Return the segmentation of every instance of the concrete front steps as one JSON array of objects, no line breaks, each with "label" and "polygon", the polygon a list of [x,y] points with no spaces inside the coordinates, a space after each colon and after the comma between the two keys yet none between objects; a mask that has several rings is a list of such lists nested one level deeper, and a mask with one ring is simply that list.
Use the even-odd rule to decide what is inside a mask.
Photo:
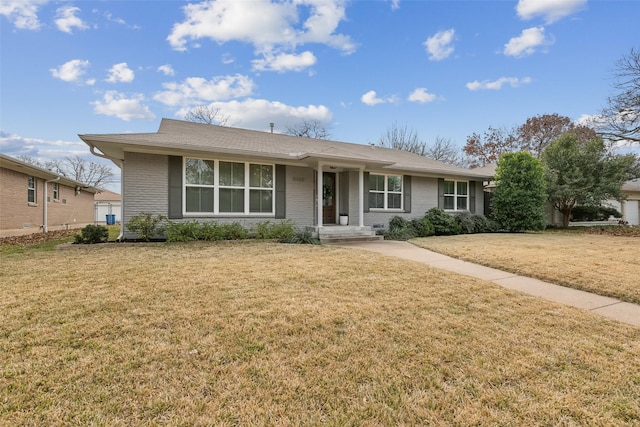
[{"label": "concrete front steps", "polygon": [[383,240],[384,237],[375,233],[370,226],[352,226],[326,225],[322,227],[308,227],[319,239],[322,244],[328,244],[343,243],[365,241],[376,241]]}]

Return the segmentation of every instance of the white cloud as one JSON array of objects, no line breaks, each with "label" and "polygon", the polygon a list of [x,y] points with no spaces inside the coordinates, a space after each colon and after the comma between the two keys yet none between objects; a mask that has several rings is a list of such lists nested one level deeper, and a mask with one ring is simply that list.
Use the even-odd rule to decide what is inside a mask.
[{"label": "white cloud", "polygon": [[520,36],[512,38],[505,45],[503,53],[508,56],[521,57],[530,55],[536,52],[537,48],[550,45],[554,43],[553,38],[549,38],[545,36],[545,31],[544,27],[534,27],[523,30]]},{"label": "white cloud", "polygon": [[[239,41],[252,44],[257,54],[264,57],[264,64],[268,64],[270,56],[277,57],[284,53],[295,55],[295,47],[308,43],[324,44],[338,49],[347,54],[352,53],[356,47],[349,36],[335,33],[340,22],[345,19],[345,0],[310,0],[287,2],[272,2],[268,0],[256,0],[249,2],[233,0],[208,0],[197,4],[189,4],[183,7],[185,20],[174,25],[167,39],[170,45],[177,50],[186,50],[188,42],[203,39],[210,39],[220,44],[231,41]],[[294,62],[294,70],[300,69],[298,62]],[[300,22],[303,16],[307,18]],[[284,70],[276,67],[278,71]]]},{"label": "white cloud", "polygon": [[400,0],[391,0],[392,5],[391,6],[392,10],[398,10],[400,6]]},{"label": "white cloud", "polygon": [[0,152],[13,157],[22,156],[27,156],[36,158],[43,161],[52,160],[59,160],[67,156],[83,155],[88,154],[88,147],[84,143],[77,141],[51,140],[47,140],[36,138],[23,137],[19,135],[0,131]]},{"label": "white cloud", "polygon": [[174,70],[170,64],[165,64],[157,68],[158,73],[159,72],[161,72],[166,76],[171,76],[175,75],[175,71]]},{"label": "white cloud", "polygon": [[94,106],[94,111],[98,114],[115,117],[128,121],[135,119],[154,120],[155,116],[150,110],[148,106],[143,105],[144,97],[142,94],[135,94],[131,97],[127,97],[123,94],[116,91],[108,91],[104,94],[102,102],[99,100],[92,103]]},{"label": "white cloud", "polygon": [[370,106],[374,106],[385,102],[385,100],[377,97],[376,91],[371,90],[366,93],[361,97],[361,101],[365,104]]},{"label": "white cloud", "polygon": [[111,12],[106,12],[105,11],[104,16],[107,20],[118,24],[125,25],[126,25],[126,21],[124,19],[115,17],[113,15]]},{"label": "white cloud", "polygon": [[586,5],[587,0],[519,0],[516,9],[518,16],[524,20],[529,20],[538,16],[542,16],[548,25],[580,10]]},{"label": "white cloud", "polygon": [[77,7],[71,6],[64,6],[57,9],[56,14],[56,18],[54,22],[59,30],[72,35],[73,28],[76,28],[80,30],[84,30],[89,28],[80,18],[75,15],[81,10]]},{"label": "white cloud", "polygon": [[[81,77],[85,74],[87,69],[90,65],[90,61],[86,60],[75,59],[67,62],[63,64],[57,68],[53,68],[49,70],[54,77],[67,82],[74,82],[78,83]],[[85,82],[90,85],[92,84],[92,80]]]},{"label": "white cloud", "polygon": [[447,30],[438,32],[426,40],[424,44],[429,55],[429,59],[437,61],[442,60],[450,56],[454,50],[453,43],[455,32],[454,28]]},{"label": "white cloud", "polygon": [[113,65],[109,71],[109,75],[106,81],[112,83],[116,83],[121,82],[128,83],[133,81],[135,77],[134,72],[128,66],[126,62]]},{"label": "white cloud", "polygon": [[275,71],[279,72],[290,71],[300,71],[314,65],[316,62],[316,57],[312,52],[306,51],[298,55],[294,54],[283,54],[273,55],[269,54],[265,55],[264,59],[257,59],[252,61],[253,65],[253,70],[258,71]]},{"label": "white cloud", "polygon": [[247,76],[236,74],[237,75],[220,76],[209,80],[199,77],[190,77],[186,79],[181,83],[172,82],[163,84],[165,91],[157,93],[154,97],[154,99],[167,105],[174,106],[188,106],[216,101],[221,101],[233,98],[250,96],[254,88],[254,82]]},{"label": "white cloud", "polygon": [[0,15],[4,15],[17,29],[35,30],[39,29],[41,25],[37,14],[39,6],[48,3],[49,0],[2,0],[0,3]]},{"label": "white cloud", "polygon": [[408,96],[408,101],[422,103],[426,103],[433,102],[438,97],[434,94],[428,93],[426,88],[417,88]]},{"label": "white cloud", "polygon": [[502,77],[497,80],[493,81],[486,80],[481,82],[477,80],[466,84],[467,88],[472,91],[481,90],[500,90],[505,84],[510,86],[514,88],[518,87],[524,84],[528,84],[532,82],[532,79],[529,77],[520,78],[510,77]]},{"label": "white cloud", "polygon": [[[284,131],[288,126],[292,126],[298,123],[303,119],[310,120],[316,120],[323,123],[329,123],[332,119],[332,112],[325,106],[321,105],[295,106],[291,106],[280,102],[249,98],[241,101],[235,100],[227,102],[215,102],[208,105],[213,109],[219,109],[222,116],[229,116],[229,125],[250,129],[269,131],[269,122],[275,123],[275,131],[279,130]],[[182,118],[189,111],[188,107],[177,111],[176,116]]]}]

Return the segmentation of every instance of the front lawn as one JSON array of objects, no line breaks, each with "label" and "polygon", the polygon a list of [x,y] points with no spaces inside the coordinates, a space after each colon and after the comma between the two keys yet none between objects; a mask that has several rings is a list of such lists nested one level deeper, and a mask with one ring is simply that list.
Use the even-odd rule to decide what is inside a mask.
[{"label": "front lawn", "polygon": [[640,423],[640,330],[589,313],[512,292],[489,283],[429,268],[424,265],[358,250],[321,246],[287,245],[264,242],[176,244],[121,244],[73,246],[68,250],[4,255],[0,264],[0,420],[7,425],[377,425],[624,425]]},{"label": "front lawn", "polygon": [[511,234],[503,233],[431,237],[411,240],[413,244],[460,259],[563,285],[630,302],[640,304],[640,238],[615,236],[606,234],[592,234],[598,230],[577,230],[569,232],[555,231],[551,232],[524,234]]}]

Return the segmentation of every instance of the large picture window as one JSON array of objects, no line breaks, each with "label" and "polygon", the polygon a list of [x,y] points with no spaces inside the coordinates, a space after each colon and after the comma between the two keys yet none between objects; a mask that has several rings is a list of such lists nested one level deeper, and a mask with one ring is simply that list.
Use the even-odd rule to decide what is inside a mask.
[{"label": "large picture window", "polygon": [[444,209],[447,210],[456,210],[454,211],[468,210],[468,203],[469,197],[468,190],[469,186],[467,181],[448,181],[444,180]]},{"label": "large picture window", "polygon": [[402,176],[390,175],[383,175],[369,174],[369,205],[370,209],[391,209],[398,210],[402,209],[403,191],[403,187]]},{"label": "large picture window", "polygon": [[33,175],[28,177],[27,190],[27,195],[28,203],[33,203],[35,204],[37,199],[36,196],[36,179]]},{"label": "large picture window", "polygon": [[216,214],[274,214],[274,165],[185,158],[185,213]]}]

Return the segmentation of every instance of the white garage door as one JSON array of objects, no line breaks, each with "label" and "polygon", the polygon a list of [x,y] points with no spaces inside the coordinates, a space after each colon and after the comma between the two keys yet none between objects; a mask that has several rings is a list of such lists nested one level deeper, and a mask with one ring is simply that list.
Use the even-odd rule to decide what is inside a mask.
[{"label": "white garage door", "polygon": [[625,203],[625,220],[628,221],[629,225],[640,225],[640,209],[638,200],[627,200]]}]

